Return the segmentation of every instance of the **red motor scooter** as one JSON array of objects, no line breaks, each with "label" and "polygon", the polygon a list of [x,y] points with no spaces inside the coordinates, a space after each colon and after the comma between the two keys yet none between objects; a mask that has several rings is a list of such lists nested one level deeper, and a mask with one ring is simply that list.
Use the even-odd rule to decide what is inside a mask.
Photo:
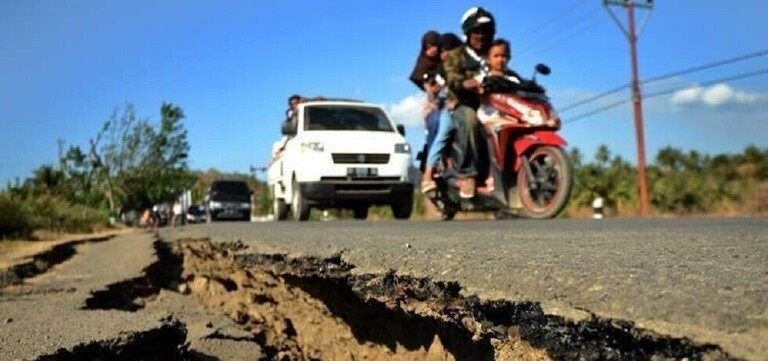
[{"label": "red motor scooter", "polygon": [[[453,172],[444,170],[451,168],[450,153],[444,156],[443,171],[438,170],[435,177],[436,189],[426,193],[431,202],[441,211],[445,220],[452,220],[458,211],[492,211],[516,214],[527,218],[542,219],[554,217],[562,211],[568,201],[573,184],[572,168],[563,150],[567,143],[556,132],[560,129],[561,123],[542,87],[537,84],[535,74],[532,80],[525,80],[517,84],[503,78],[487,77],[483,82],[485,105],[494,107],[498,112],[495,116],[482,122],[476,144],[479,154],[487,154],[487,159],[478,163],[477,190],[473,198],[461,198]],[[538,64],[535,71],[547,76],[551,71],[546,65]]]}]

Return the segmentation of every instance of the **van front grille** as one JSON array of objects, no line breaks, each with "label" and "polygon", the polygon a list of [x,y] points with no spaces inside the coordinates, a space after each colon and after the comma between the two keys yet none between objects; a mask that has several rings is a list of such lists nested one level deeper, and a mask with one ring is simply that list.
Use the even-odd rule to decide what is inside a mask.
[{"label": "van front grille", "polygon": [[389,161],[390,155],[385,153],[386,154],[370,153],[332,153],[333,162],[336,164],[387,164]]}]

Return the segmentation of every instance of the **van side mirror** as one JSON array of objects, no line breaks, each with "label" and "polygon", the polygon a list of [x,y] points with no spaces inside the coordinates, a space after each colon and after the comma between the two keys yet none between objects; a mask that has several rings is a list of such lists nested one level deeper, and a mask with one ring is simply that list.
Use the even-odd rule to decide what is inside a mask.
[{"label": "van side mirror", "polygon": [[398,133],[402,135],[403,136],[405,136],[405,128],[403,124],[397,124],[396,126]]},{"label": "van side mirror", "polygon": [[297,132],[297,125],[295,121],[283,121],[281,125],[281,131],[282,135],[289,136],[295,136]]}]

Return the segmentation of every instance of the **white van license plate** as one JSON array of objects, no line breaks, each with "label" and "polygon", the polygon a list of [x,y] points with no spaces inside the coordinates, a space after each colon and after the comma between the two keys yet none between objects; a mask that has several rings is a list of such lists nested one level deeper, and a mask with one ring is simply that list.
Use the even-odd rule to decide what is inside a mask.
[{"label": "white van license plate", "polygon": [[347,175],[354,177],[378,177],[378,169],[371,167],[347,167]]}]

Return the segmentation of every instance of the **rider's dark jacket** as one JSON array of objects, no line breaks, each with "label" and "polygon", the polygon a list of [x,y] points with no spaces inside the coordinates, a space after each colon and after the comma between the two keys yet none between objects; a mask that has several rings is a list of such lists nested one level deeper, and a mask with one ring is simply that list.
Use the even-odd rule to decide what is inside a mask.
[{"label": "rider's dark jacket", "polygon": [[462,85],[463,81],[473,78],[480,73],[482,64],[479,57],[473,56],[474,52],[465,44],[449,52],[447,57],[443,64],[449,91],[448,100],[455,100],[461,105],[465,105],[475,110],[479,107],[481,100],[481,95],[473,91],[464,89]]}]

